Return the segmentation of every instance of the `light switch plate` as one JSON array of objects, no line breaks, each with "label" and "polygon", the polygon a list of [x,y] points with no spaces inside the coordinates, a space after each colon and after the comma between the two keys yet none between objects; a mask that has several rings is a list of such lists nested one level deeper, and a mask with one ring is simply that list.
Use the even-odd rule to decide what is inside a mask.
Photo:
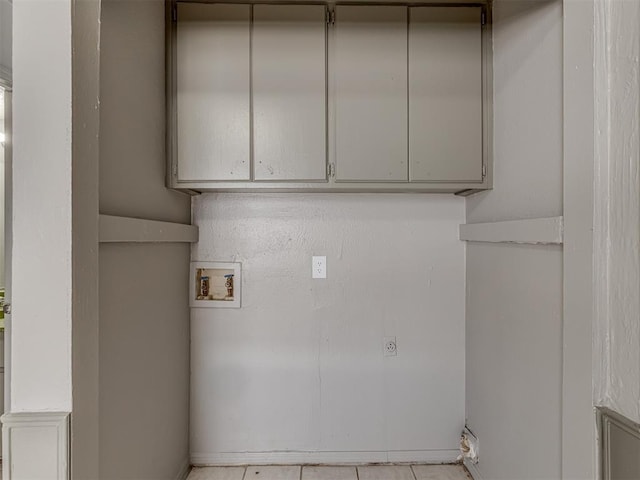
[{"label": "light switch plate", "polygon": [[327,269],[326,256],[312,256],[312,279],[327,279]]}]

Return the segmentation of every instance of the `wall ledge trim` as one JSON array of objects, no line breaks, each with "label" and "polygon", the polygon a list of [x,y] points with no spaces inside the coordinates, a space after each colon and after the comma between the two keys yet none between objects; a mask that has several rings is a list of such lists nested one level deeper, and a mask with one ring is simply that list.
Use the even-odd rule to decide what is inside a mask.
[{"label": "wall ledge trim", "polygon": [[166,242],[173,243],[177,242],[194,243],[198,241],[199,235],[198,227],[193,225],[134,218],[99,214],[99,243],[157,243]]},{"label": "wall ledge trim", "polygon": [[475,242],[506,243],[544,245],[563,245],[563,216],[558,217],[538,218],[485,223],[467,224],[460,225],[460,240]]},{"label": "wall ledge trim", "polygon": [[[1,418],[2,424],[3,446],[2,479],[9,480],[16,478],[44,478],[60,480],[68,480],[70,472],[69,464],[70,454],[70,412],[17,412],[4,414]],[[28,462],[22,462],[17,459],[33,459]]]},{"label": "wall ledge trim", "polygon": [[358,464],[381,463],[399,463],[410,462],[439,464],[448,463],[456,463],[460,450],[417,450],[415,451],[342,451],[338,452],[326,451],[282,451],[260,452],[230,452],[191,454],[191,463],[196,466],[287,464]]}]

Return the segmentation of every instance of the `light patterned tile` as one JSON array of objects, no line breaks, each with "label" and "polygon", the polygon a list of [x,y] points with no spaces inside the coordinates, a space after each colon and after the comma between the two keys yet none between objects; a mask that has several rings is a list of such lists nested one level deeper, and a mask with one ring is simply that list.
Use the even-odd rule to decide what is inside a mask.
[{"label": "light patterned tile", "polygon": [[299,480],[300,476],[300,466],[249,466],[246,471],[245,480]]},{"label": "light patterned tile", "polygon": [[194,467],[191,471],[187,479],[188,480],[243,480],[245,472],[245,467]]},{"label": "light patterned tile", "polygon": [[342,466],[304,466],[302,472],[302,480],[358,480],[356,471],[356,467]]},{"label": "light patterned tile", "polygon": [[358,467],[359,480],[415,480],[410,466],[395,466],[381,465],[379,466],[368,466]]},{"label": "light patterned tile", "polygon": [[417,480],[470,480],[463,466],[458,465],[415,465],[412,467]]}]

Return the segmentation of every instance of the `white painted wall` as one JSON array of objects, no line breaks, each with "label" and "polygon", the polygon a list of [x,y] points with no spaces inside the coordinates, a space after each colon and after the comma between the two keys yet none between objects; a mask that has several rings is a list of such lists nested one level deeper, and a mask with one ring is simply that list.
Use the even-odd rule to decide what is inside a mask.
[{"label": "white painted wall", "polygon": [[100,101],[99,95],[100,63],[100,18],[101,0],[84,0],[74,3],[72,16],[73,84],[72,198],[73,288],[72,307],[72,395],[73,399],[70,444],[71,454],[70,469],[74,479],[96,480],[99,475],[99,333],[99,317],[98,240],[99,236],[98,213],[99,194],[98,189]]},{"label": "white painted wall", "polygon": [[592,394],[593,388],[592,360],[594,356],[593,342],[594,294],[595,279],[602,277],[594,269],[594,159],[596,131],[602,131],[603,126],[594,123],[594,79],[607,73],[594,62],[595,33],[602,33],[603,23],[594,22],[596,5],[602,3],[598,0],[563,0],[563,64],[563,114],[564,118],[563,137],[563,207],[564,229],[563,264],[563,349],[562,440],[562,479],[589,479],[598,477],[596,432]]},{"label": "white painted wall", "polygon": [[166,188],[165,183],[165,19],[164,2],[159,0],[102,0],[101,54],[100,65],[101,96],[108,96],[108,101],[101,104],[101,131],[100,156],[107,160],[100,162],[100,213],[104,214],[183,223],[189,223],[189,196]]},{"label": "white painted wall", "polygon": [[100,453],[99,478],[112,480],[131,479],[176,480],[188,469],[189,411],[189,325],[187,300],[189,244],[142,244],[101,244],[99,251],[100,263],[100,424],[99,439]]},{"label": "white painted wall", "polygon": [[12,73],[11,59],[12,55],[12,4],[10,0],[0,0],[0,85],[5,84],[10,84]]},{"label": "white painted wall", "polygon": [[560,216],[562,212],[562,8],[560,0],[545,2],[534,0],[511,1],[507,0],[495,0],[493,13],[494,61],[494,190],[467,198],[467,222],[473,223]]},{"label": "white painted wall", "polygon": [[480,438],[480,468],[483,478],[511,480],[560,479],[561,443],[562,330],[562,247],[546,246],[470,243],[467,248],[467,415],[470,429]]},{"label": "white painted wall", "polygon": [[594,392],[596,404],[608,407],[636,422],[640,422],[640,288],[640,70],[638,63],[640,52],[640,3],[635,2],[600,1],[596,12],[599,28],[596,38],[596,103],[597,139],[595,183],[596,214],[595,237],[596,321],[594,327],[594,345],[596,349]]},{"label": "white painted wall", "polygon": [[[0,143],[0,288],[5,288],[5,227],[4,223],[5,213],[5,153],[4,143]],[[4,121],[4,93],[0,86],[0,133],[4,134],[5,130]],[[0,364],[4,365],[4,360],[0,359]]]},{"label": "white painted wall", "polygon": [[13,52],[14,105],[13,170],[13,303],[11,362],[12,370],[10,411],[14,412],[29,411],[71,411],[71,115],[71,6],[69,0],[49,0],[45,1],[15,0],[13,4],[14,21]]},{"label": "white painted wall", "polygon": [[[561,479],[562,372],[562,247],[470,243],[467,248],[467,272],[466,338],[467,352],[466,408],[468,425],[480,440],[480,473],[485,480]],[[467,199],[467,222],[471,223],[562,215],[563,122],[562,109],[562,4],[559,0],[551,2],[497,0],[494,4],[494,151],[495,155],[494,190]]]},{"label": "white painted wall", "polygon": [[[193,198],[193,220],[200,228],[200,241],[192,249],[192,260],[243,262],[242,309],[192,309],[191,456],[194,463],[425,460],[454,460],[464,419],[464,244],[458,240],[458,225],[464,222],[464,200],[453,196],[338,194],[208,194]],[[311,255],[327,255],[328,280],[311,280]],[[397,336],[398,357],[383,357],[383,336]]]},{"label": "white painted wall", "polygon": [[[171,480],[181,477],[188,469],[189,389],[189,313],[187,293],[190,246],[185,243],[158,244],[144,243],[100,244],[99,258],[99,473],[96,477],[112,480],[137,479]],[[190,223],[190,196],[165,189],[165,66],[164,47],[165,18],[164,2],[156,0],[101,0],[100,88],[99,203],[100,213],[130,217]]]}]

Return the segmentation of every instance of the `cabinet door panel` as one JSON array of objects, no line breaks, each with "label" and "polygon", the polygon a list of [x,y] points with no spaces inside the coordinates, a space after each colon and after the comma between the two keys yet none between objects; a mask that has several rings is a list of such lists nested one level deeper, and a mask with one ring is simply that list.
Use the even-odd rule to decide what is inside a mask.
[{"label": "cabinet door panel", "polygon": [[411,7],[409,27],[409,142],[410,181],[482,181],[482,58],[481,9],[477,7]]},{"label": "cabinet door panel", "polygon": [[253,70],[254,180],[272,181],[295,180],[326,180],[326,24],[325,7],[320,5],[254,5],[252,54]]},{"label": "cabinet door panel", "polygon": [[250,5],[184,4],[178,3],[177,43],[177,121],[178,155],[178,180],[250,180]]},{"label": "cabinet door panel", "polygon": [[402,6],[336,6],[335,66],[334,81],[335,92],[336,174],[337,181],[408,181],[407,100],[407,8]]}]

